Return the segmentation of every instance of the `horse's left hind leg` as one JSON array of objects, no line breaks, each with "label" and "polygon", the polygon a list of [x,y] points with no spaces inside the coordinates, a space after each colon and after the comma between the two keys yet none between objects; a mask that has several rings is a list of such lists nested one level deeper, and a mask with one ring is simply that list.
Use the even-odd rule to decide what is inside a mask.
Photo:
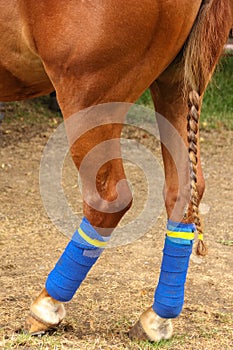
[{"label": "horse's left hind leg", "polygon": [[[163,253],[163,261],[161,267],[160,279],[155,293],[153,306],[141,315],[140,319],[130,331],[130,338],[135,339],[158,341],[172,337],[172,326],[171,319],[177,317],[180,313],[182,309],[184,300],[184,289],[189,260],[192,249],[195,228],[193,214],[192,205],[190,199],[190,188],[189,151],[187,125],[188,106],[183,97],[182,86],[182,81],[176,79],[176,68],[171,66],[166,72],[162,74],[156,82],[151,86],[151,90],[156,110],[162,117],[158,116],[158,122],[162,144],[162,152],[165,171],[165,180],[164,195],[168,221],[167,226],[167,231]],[[200,202],[204,189],[204,181],[200,161],[200,153],[198,135],[197,130],[197,156],[198,160],[197,175],[197,183],[198,199]]]}]

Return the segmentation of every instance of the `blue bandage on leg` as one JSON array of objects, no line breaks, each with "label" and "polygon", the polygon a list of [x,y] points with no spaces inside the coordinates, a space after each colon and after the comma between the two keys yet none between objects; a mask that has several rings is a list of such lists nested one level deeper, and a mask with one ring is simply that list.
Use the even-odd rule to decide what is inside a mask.
[{"label": "blue bandage on leg", "polygon": [[49,275],[46,282],[45,287],[49,295],[55,299],[62,302],[66,302],[72,299],[72,298],[91,268],[95,263],[102,252],[107,243],[107,239],[98,234],[98,233],[91,225],[86,218],[84,218],[78,230],[74,234],[71,240],[54,268]]},{"label": "blue bandage on leg", "polygon": [[196,226],[192,224],[176,223],[169,220],[167,227],[167,233],[163,253],[163,257],[159,281],[154,298],[153,310],[162,318],[174,318],[178,316],[182,310],[184,302],[184,293],[186,278],[190,257],[192,250],[195,227]]}]

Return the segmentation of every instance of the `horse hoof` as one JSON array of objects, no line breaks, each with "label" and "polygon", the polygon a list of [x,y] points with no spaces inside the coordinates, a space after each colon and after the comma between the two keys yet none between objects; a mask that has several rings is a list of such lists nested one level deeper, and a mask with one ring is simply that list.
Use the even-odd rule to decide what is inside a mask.
[{"label": "horse hoof", "polygon": [[46,331],[48,331],[55,327],[56,326],[54,326],[47,324],[41,320],[38,320],[40,319],[34,316],[36,315],[30,314],[27,318],[26,322],[25,323],[25,330],[31,335],[42,335],[46,333]]},{"label": "horse hoof", "polygon": [[173,330],[172,323],[170,319],[165,319],[160,317],[154,312],[152,308],[150,308],[142,314],[139,320],[132,328],[129,333],[130,340],[149,341],[154,342],[158,342],[164,339],[166,340],[171,338]]},{"label": "horse hoof", "polygon": [[64,318],[66,314],[66,312],[63,304],[49,296],[49,295],[44,288],[41,293],[32,304],[30,308],[30,313],[26,321],[25,326],[26,330],[32,335],[36,335],[43,334],[47,331],[56,328]]}]

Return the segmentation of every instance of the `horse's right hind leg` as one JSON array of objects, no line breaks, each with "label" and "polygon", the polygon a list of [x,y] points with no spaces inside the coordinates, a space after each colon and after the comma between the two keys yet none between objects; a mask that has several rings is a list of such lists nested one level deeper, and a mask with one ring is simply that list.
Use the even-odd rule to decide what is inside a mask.
[{"label": "horse's right hind leg", "polygon": [[[84,111],[79,111],[80,107],[77,103],[76,108],[78,120],[75,116],[68,117],[66,121],[66,129],[69,140],[71,134],[76,128],[78,135],[82,129],[81,135],[76,138],[71,147],[71,152],[75,165],[79,171],[82,184],[83,210],[84,217],[82,221],[55,267],[48,276],[44,289],[40,295],[32,304],[30,310],[31,312],[26,326],[30,333],[37,334],[45,331],[58,325],[65,316],[65,311],[62,303],[69,302],[102,252],[111,233],[127,210],[131,207],[132,195],[126,180],[121,157],[120,142],[121,131],[123,124],[119,118],[119,114],[125,115],[125,105],[114,104],[107,106],[93,107]],[[97,122],[96,126],[88,130],[92,120]],[[66,116],[66,105],[63,109]],[[102,109],[98,116],[98,108]],[[114,119],[112,115],[118,117]]]}]

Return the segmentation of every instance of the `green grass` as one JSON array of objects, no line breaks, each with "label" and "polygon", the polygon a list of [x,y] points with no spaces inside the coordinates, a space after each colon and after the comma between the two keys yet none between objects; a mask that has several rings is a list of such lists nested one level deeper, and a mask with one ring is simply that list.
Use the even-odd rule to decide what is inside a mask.
[{"label": "green grass", "polygon": [[60,114],[56,112],[52,112],[48,107],[49,103],[49,96],[44,96],[30,100],[26,100],[18,102],[12,102],[4,103],[4,111],[5,117],[4,122],[11,123],[12,119],[14,120],[18,119],[27,124],[41,124],[47,122],[49,117],[50,124],[53,124],[55,122],[55,118],[59,118]]},{"label": "green grass", "polygon": [[201,117],[201,122],[203,126],[212,128],[216,128],[223,127],[230,130],[233,130],[233,57],[225,57],[220,63],[214,76],[212,81],[208,87],[206,93],[204,97],[203,105]]},{"label": "green grass", "polygon": [[[208,129],[217,129],[222,128],[230,130],[233,130],[233,57],[231,56],[222,59],[217,69],[211,82],[208,87],[204,97],[201,116],[201,127]],[[145,105],[146,107],[153,108],[153,104],[151,98],[149,90],[147,90],[140,98],[137,103]]]},{"label": "green grass", "polygon": [[45,335],[41,337],[34,337],[27,334],[22,333],[20,334],[14,334],[10,337],[8,337],[8,339],[3,338],[2,341],[0,338],[0,349],[8,350],[19,349],[26,349],[30,350],[34,349],[41,350],[59,350],[63,348],[61,343],[59,339],[57,337],[53,336]]},{"label": "green grass", "polygon": [[218,240],[217,243],[219,243],[225,246],[233,246],[233,240]]},{"label": "green grass", "polygon": [[152,343],[148,341],[143,341],[138,343],[138,350],[146,350],[165,349],[170,350],[174,349],[175,345],[180,345],[184,344],[185,340],[185,335],[181,335],[183,336],[173,336],[172,339],[168,340],[161,340],[161,341],[156,343]]},{"label": "green grass", "polygon": [[142,96],[141,96],[137,102],[137,104],[143,105],[149,108],[153,108],[153,103],[149,89],[147,90],[146,90]]}]

